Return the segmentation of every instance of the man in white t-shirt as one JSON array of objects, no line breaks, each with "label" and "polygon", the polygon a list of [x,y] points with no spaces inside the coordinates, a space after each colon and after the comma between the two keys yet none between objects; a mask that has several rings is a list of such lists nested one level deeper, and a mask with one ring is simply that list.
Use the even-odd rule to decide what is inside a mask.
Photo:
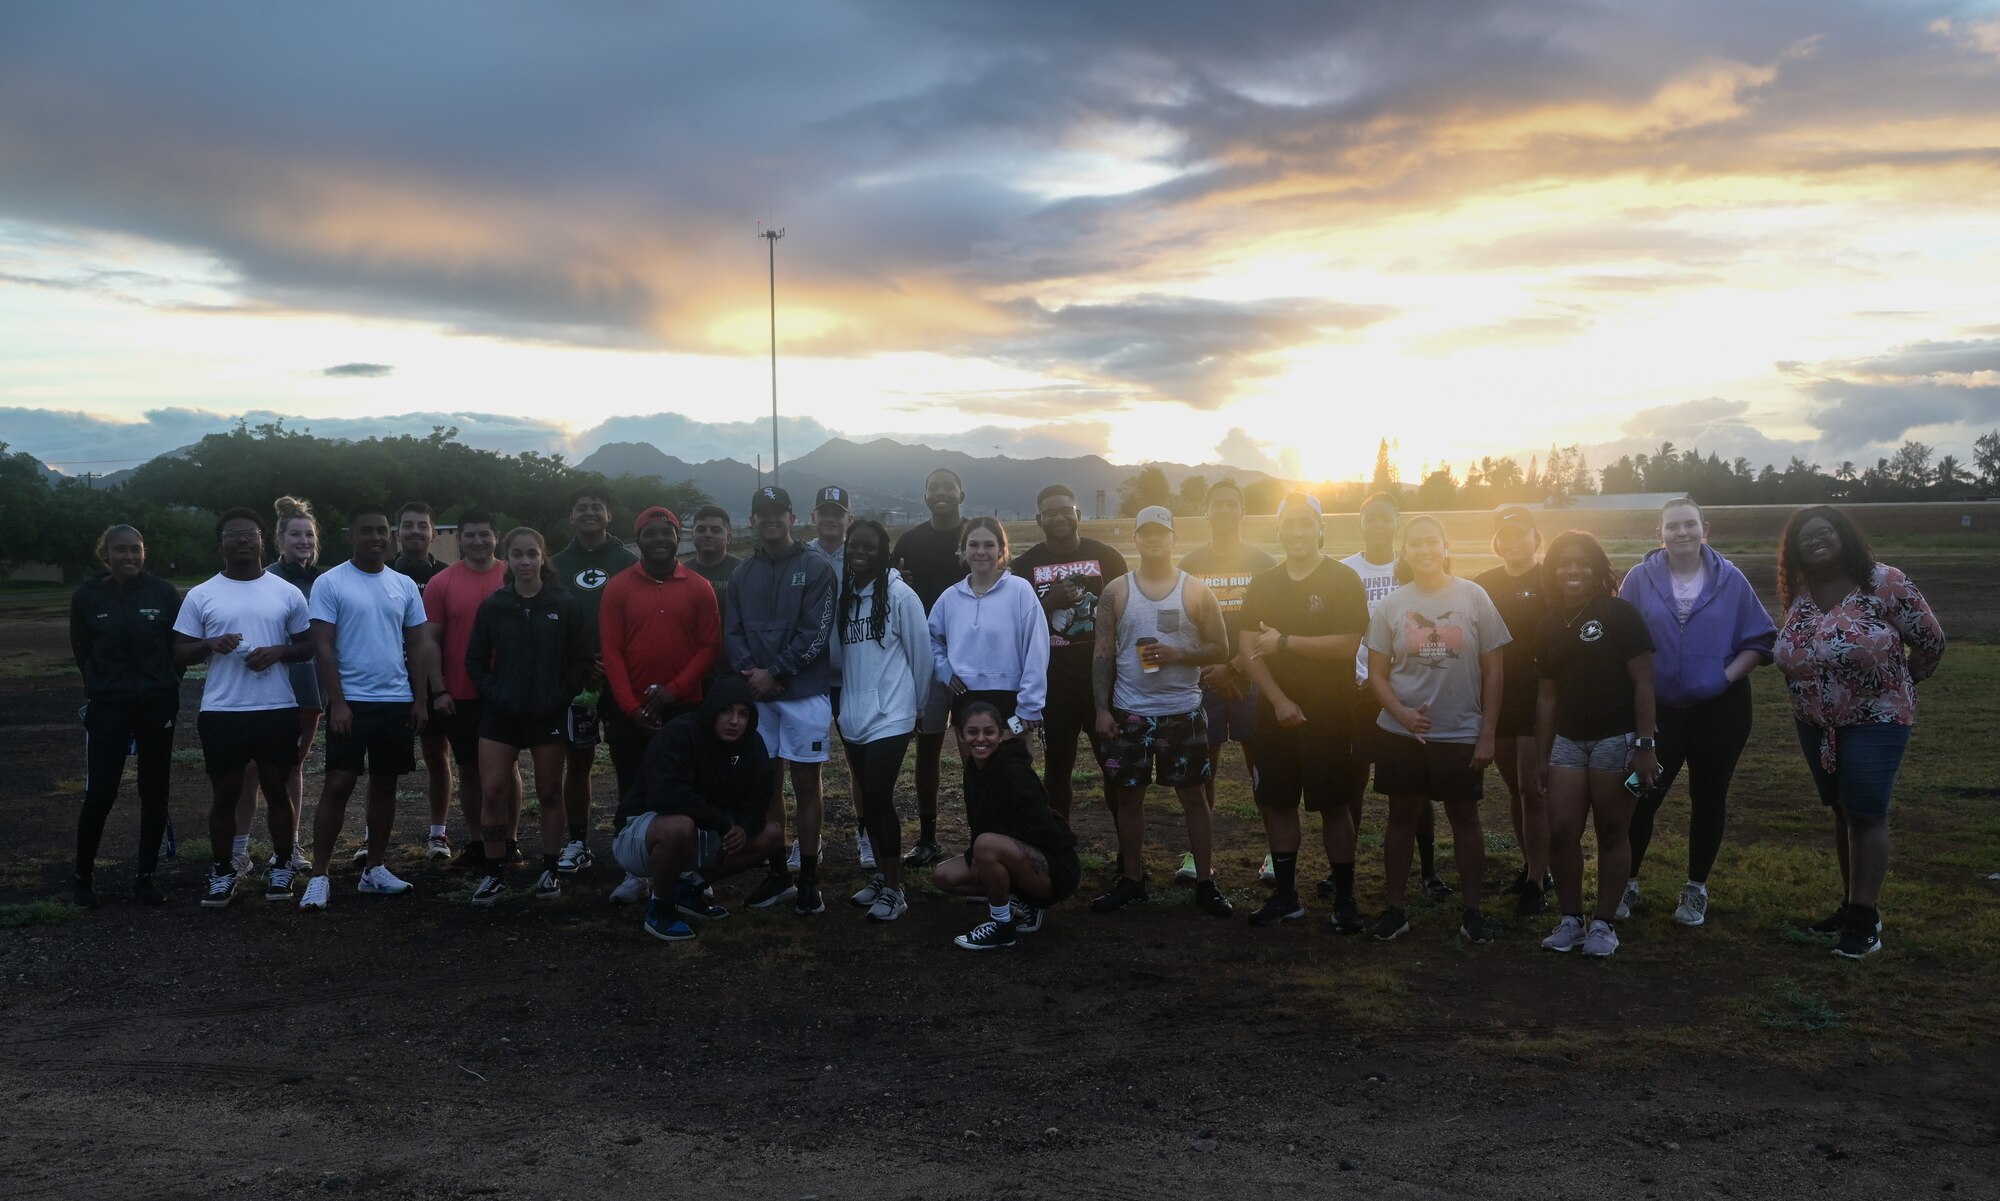
[{"label": "man in white t-shirt", "polygon": [[[216,525],[224,571],[187,592],[174,624],[176,661],[184,666],[209,662],[197,727],[213,792],[209,823],[212,864],[201,905],[221,908],[232,901],[239,884],[231,853],[237,830],[237,809],[245,774],[253,764],[266,797],[284,798],[290,769],[299,757],[298,710],[288,665],[312,657],[306,597],[291,583],[264,570],[263,529],[256,512],[238,507],[225,512]],[[296,833],[294,813],[286,803],[266,805],[274,854],[266,883],[266,900],[289,900],[295,873],[290,865]]]},{"label": "man in white t-shirt", "polygon": [[435,647],[421,632],[427,618],[417,584],[411,578],[386,566],[392,537],[389,515],[381,505],[361,504],[349,515],[352,558],[318,577],[309,604],[312,637],[327,714],[326,772],[316,819],[312,874],[300,908],[325,909],[330,901],[329,864],[343,825],[347,804],[362,774],[368,775],[366,822],[369,838],[367,866],[362,873],[358,891],[369,894],[397,894],[411,887],[388,870],[386,856],[394,821],[397,778],[415,768],[414,736],[424,728],[429,710],[420,684],[434,676]]}]

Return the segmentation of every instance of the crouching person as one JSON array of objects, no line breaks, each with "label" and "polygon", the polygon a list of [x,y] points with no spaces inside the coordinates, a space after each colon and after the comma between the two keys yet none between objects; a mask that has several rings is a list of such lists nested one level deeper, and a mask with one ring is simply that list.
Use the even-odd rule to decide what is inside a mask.
[{"label": "crouching person", "polygon": [[686,917],[713,920],[727,916],[727,910],[706,899],[705,889],[716,881],[763,864],[772,853],[783,851],[783,830],[767,822],[774,769],[761,737],[756,736],[757,713],[750,687],[741,677],[725,675],[709,690],[698,709],[673,720],[649,743],[638,779],[619,804],[613,852],[626,873],[652,880],[653,895],[643,925],[648,933],[667,942],[694,938]]},{"label": "crouching person", "polygon": [[1040,930],[1043,911],[1074,893],[1082,875],[1072,832],[1048,806],[1047,793],[1024,743],[1004,726],[998,709],[982,700],[964,708],[957,740],[967,756],[964,792],[971,842],[963,856],[939,861],[933,872],[932,885],[947,894],[987,897],[990,920],[953,940],[960,948],[977,951],[1013,947],[1017,932],[1032,933]]}]

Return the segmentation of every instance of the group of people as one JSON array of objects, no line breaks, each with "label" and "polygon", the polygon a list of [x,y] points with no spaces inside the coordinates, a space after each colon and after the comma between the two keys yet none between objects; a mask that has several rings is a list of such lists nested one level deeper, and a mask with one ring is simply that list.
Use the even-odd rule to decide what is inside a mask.
[{"label": "group of people", "polygon": [[[540,533],[471,508],[458,517],[459,562],[436,562],[430,508],[358,506],[348,514],[349,559],[321,571],[318,522],[304,501],[279,500],[270,562],[260,515],[233,508],[216,523],[222,571],[184,596],[147,571],[140,532],[114,525],[98,547],[108,573],[75,593],[71,637],[85,684],[89,770],[78,842],[76,900],[94,906],[96,853],[129,748],[139,761],[139,900],[164,899],[154,880],[182,671],[206,663],[198,732],[213,791],[205,906],[227,906],[252,873],[246,830],[261,790],[274,851],[263,872],[265,899],[325,909],[349,798],[367,777],[359,892],[407,892],[386,861],[399,777],[427,762],[430,857],[476,881],[471,902],[491,905],[521,884],[519,752],[528,751],[540,806],[542,861],[528,892],[551,898],[591,860],[589,806],[596,745],[606,743],[619,796],[610,851],[625,875],[610,899],[644,904],[646,932],[673,942],[726,915],[711,886],[737,873],[762,872],[746,903],[823,914],[824,765],[837,733],[851,781],[856,856],[869,879],[849,900],[877,923],[907,912],[906,872],[927,868],[936,889],[987,900],[987,918],[955,941],[969,951],[1010,947],[1083,883],[1070,817],[1080,738],[1097,759],[1118,848],[1108,887],[1089,907],[1106,914],[1147,898],[1145,797],[1155,783],[1178,794],[1188,841],[1175,877],[1204,915],[1234,912],[1214,873],[1215,776],[1230,742],[1240,746],[1268,843],[1258,927],[1301,919],[1302,808],[1320,815],[1332,929],[1392,941],[1410,930],[1407,889],[1460,898],[1459,936],[1484,943],[1484,769],[1498,766],[1523,862],[1509,889],[1522,916],[1558,910],[1545,949],[1608,957],[1641,897],[1640,871],[1662,799],[1684,769],[1691,803],[1688,873],[1673,914],[1686,927],[1705,923],[1732,773],[1751,731],[1750,672],[1775,660],[1788,684],[1800,747],[1833,821],[1844,896],[1812,929],[1853,959],[1879,950],[1890,794],[1915,715],[1914,689],[1939,663],[1945,636],[1922,596],[1837,508],[1794,513],[1779,547],[1780,624],[1773,622],[1740,570],[1710,546],[1701,507],[1682,497],[1661,510],[1660,546],[1620,578],[1594,536],[1574,529],[1545,541],[1527,509],[1501,510],[1490,545],[1501,565],[1471,580],[1455,575],[1445,525],[1378,493],[1361,506],[1361,550],[1336,560],[1315,498],[1288,494],[1277,512],[1278,559],[1242,540],[1242,490],[1226,479],[1209,489],[1208,543],[1177,558],[1175,514],[1155,506],[1135,516],[1137,563],[1085,536],[1074,492],[1052,485],[1037,498],[1041,543],[1013,558],[1002,522],[966,514],[959,476],[941,468],[924,481],[928,519],[894,539],[834,485],[815,496],[806,542],[785,489],[761,487],[750,501],[751,555],[730,555],[731,515],[711,504],[686,517],[695,553],[681,556],[682,516],[648,507],[616,538],[610,495],[588,486],[571,497],[572,544],[551,555]],[[1354,866],[1370,770],[1386,806],[1384,908],[1362,919]],[[938,840],[938,797],[947,729],[962,761],[968,845],[948,858]],[[326,768],[309,855],[299,847],[302,759],[325,720]],[[914,741],[917,831],[907,855],[894,789]],[[1457,889],[1437,871],[1436,808],[1452,827]],[[1594,825],[1599,878],[1586,899],[1581,834]],[[468,838],[456,851],[447,830],[454,776]]]}]

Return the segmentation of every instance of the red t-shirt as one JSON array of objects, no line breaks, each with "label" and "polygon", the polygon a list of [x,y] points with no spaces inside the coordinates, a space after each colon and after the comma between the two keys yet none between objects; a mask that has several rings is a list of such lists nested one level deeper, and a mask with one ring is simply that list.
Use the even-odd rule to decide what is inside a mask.
[{"label": "red t-shirt", "polygon": [[502,587],[507,575],[506,566],[496,558],[488,572],[476,572],[464,561],[453,563],[432,577],[422,593],[426,619],[440,628],[443,675],[447,690],[454,700],[475,700],[478,692],[467,671],[466,659],[478,608],[484,600]]}]

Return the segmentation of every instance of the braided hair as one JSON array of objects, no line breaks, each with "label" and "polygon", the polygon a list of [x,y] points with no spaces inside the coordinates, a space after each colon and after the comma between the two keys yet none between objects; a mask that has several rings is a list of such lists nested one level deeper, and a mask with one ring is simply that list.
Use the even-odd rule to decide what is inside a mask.
[{"label": "braided hair", "polygon": [[[871,603],[867,619],[867,637],[880,644],[884,643],[889,612],[888,587],[889,571],[885,568],[870,587]],[[842,630],[854,619],[860,596],[855,590],[852,573],[843,571],[838,612]],[[863,518],[854,521],[846,536],[850,543],[857,533],[871,531],[885,552],[890,545],[885,527],[874,519]]]}]

